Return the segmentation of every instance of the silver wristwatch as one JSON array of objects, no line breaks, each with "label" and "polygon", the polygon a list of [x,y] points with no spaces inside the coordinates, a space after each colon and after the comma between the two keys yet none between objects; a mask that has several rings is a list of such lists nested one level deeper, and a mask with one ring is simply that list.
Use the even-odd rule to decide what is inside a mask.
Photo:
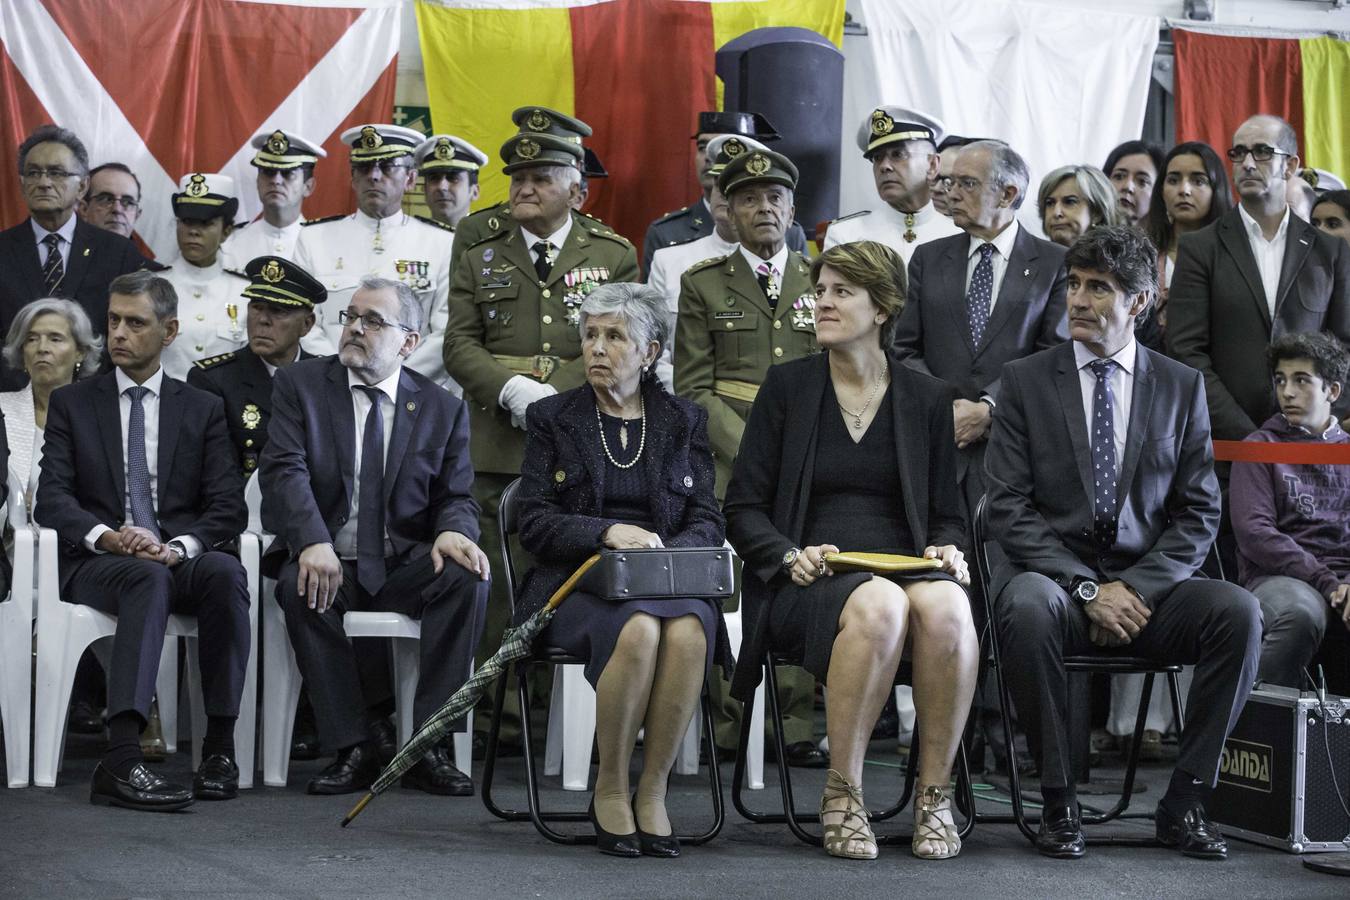
[{"label": "silver wristwatch", "polygon": [[801,548],[793,547],[786,552],[782,559],[782,567],[785,571],[790,569],[802,552]]}]

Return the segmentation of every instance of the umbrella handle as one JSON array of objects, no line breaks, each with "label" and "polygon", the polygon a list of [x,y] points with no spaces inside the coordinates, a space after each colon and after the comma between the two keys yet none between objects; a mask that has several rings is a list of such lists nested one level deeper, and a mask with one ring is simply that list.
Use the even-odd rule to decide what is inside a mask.
[{"label": "umbrella handle", "polygon": [[551,609],[556,609],[575,588],[583,576],[600,561],[601,557],[599,553],[593,555],[583,562],[553,594],[546,605]]},{"label": "umbrella handle", "polygon": [[355,817],[361,813],[365,808],[375,797],[375,793],[367,792],[361,799],[347,814],[341,822],[341,827],[345,828],[353,821]]}]

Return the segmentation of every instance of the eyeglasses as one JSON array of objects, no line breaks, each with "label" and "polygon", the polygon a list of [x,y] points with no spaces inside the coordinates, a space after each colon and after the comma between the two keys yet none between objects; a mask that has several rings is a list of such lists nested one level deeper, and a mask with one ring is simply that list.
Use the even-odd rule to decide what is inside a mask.
[{"label": "eyeglasses", "polygon": [[1270,161],[1275,155],[1288,156],[1293,154],[1265,144],[1258,144],[1251,147],[1243,145],[1236,145],[1227,150],[1226,154],[1229,160],[1235,163],[1243,162],[1249,152],[1255,161],[1260,162]]},{"label": "eyeglasses", "polygon": [[29,182],[36,182],[44,178],[53,182],[58,182],[70,178],[81,177],[81,173],[71,172],[61,168],[51,167],[47,168],[37,167],[29,167],[22,171],[22,179]]},{"label": "eyeglasses", "polygon": [[407,164],[397,161],[397,158],[365,162],[355,162],[350,165],[353,173],[362,176],[370,176],[376,168],[386,177],[392,176],[400,170],[404,170],[410,168]]},{"label": "eyeglasses", "polygon": [[364,329],[373,333],[378,332],[387,327],[396,327],[406,332],[411,333],[413,329],[400,323],[392,323],[385,320],[381,317],[372,313],[360,315],[347,310],[343,310],[338,313],[339,323],[345,327],[351,325],[354,321],[360,320]]},{"label": "eyeglasses", "polygon": [[121,207],[126,210],[133,210],[137,208],[139,204],[137,199],[130,196],[118,196],[105,192],[101,192],[90,197],[90,202],[98,206],[106,208],[110,208],[116,205]]},{"label": "eyeglasses", "polygon": [[981,180],[968,176],[962,176],[950,179],[952,183],[963,191],[970,192],[975,192],[984,184]]}]

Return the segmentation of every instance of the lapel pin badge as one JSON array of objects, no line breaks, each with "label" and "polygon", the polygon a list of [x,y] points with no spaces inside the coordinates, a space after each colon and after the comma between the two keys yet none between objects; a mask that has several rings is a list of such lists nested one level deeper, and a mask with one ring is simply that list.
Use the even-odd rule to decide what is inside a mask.
[{"label": "lapel pin badge", "polygon": [[1023,276],[1025,277],[1029,277],[1031,273],[1029,268],[1025,268],[1023,272]]},{"label": "lapel pin badge", "polygon": [[[90,250],[89,248],[84,248],[82,255],[87,258],[90,254]],[[1306,243],[1306,241],[1303,242]]]},{"label": "lapel pin badge", "polygon": [[415,402],[409,401],[406,404],[406,409],[410,412],[415,411],[416,407]]}]

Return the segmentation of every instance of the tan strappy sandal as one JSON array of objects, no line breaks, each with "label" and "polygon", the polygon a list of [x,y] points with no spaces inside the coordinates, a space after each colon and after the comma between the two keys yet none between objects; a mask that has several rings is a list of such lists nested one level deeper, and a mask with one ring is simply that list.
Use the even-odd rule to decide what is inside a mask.
[{"label": "tan strappy sandal", "polygon": [[[851,784],[836,770],[830,769],[827,774],[827,778],[821,802],[820,817],[824,832],[823,847],[829,855],[841,858],[871,860],[877,857],[877,843],[869,822],[869,814],[864,804],[861,789]],[[846,797],[848,803],[845,809],[827,809],[827,803]],[[862,851],[851,851],[848,846],[855,841],[864,845]],[[831,822],[827,816],[837,820]]]},{"label": "tan strappy sandal", "polygon": [[[957,856],[961,849],[961,839],[952,817],[950,800],[943,788],[936,785],[928,785],[923,788],[915,803],[915,826],[912,841],[912,852],[916,857],[924,859],[948,859]],[[928,850],[922,848],[927,844]]]}]

